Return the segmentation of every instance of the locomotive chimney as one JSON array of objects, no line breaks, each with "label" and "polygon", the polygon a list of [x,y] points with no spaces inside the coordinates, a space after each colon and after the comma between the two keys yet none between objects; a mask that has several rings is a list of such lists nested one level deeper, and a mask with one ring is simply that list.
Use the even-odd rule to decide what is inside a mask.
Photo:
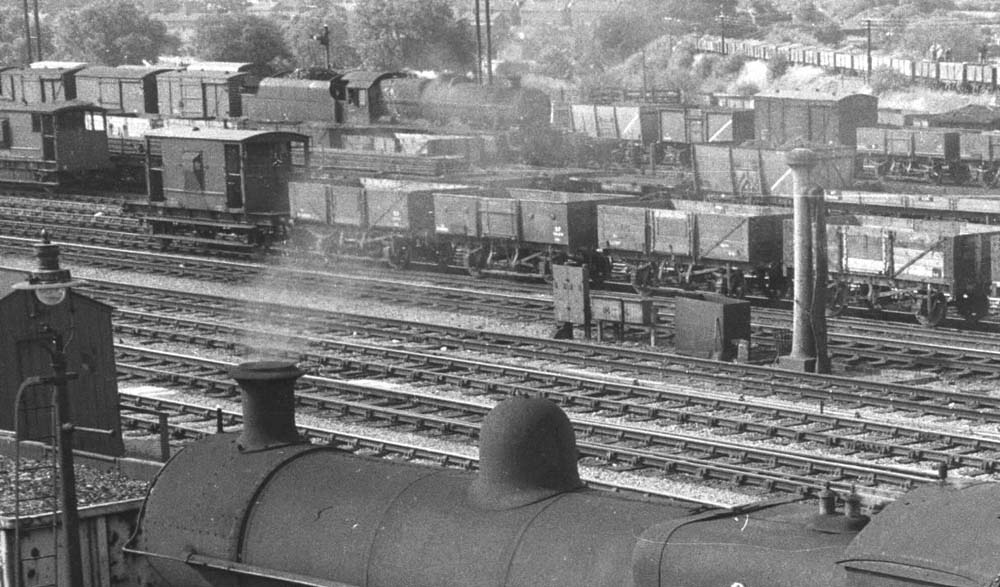
[{"label": "locomotive chimney", "polygon": [[243,363],[231,369],[229,374],[240,384],[243,407],[243,431],[237,442],[240,451],[257,451],[301,441],[295,426],[294,413],[295,404],[294,393],[294,383],[303,373],[294,363],[281,361],[260,361]]}]

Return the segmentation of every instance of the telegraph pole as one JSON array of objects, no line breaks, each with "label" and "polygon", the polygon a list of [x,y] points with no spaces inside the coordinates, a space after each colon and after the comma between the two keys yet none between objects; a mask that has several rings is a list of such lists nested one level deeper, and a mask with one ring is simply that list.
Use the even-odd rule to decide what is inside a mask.
[{"label": "telegraph pole", "polygon": [[493,81],[492,66],[492,53],[491,30],[491,19],[490,0],[485,0],[486,32],[486,40],[487,50],[486,54],[487,58],[487,74],[488,84],[492,85]]},{"label": "telegraph pole", "polygon": [[721,54],[724,55],[726,54],[726,50],[725,45],[726,39],[725,32],[726,26],[726,22],[724,12],[720,10],[719,18],[720,26],[721,48]]},{"label": "telegraph pole", "polygon": [[27,57],[25,65],[27,66],[33,61],[32,46],[30,19],[28,0],[23,0],[24,26],[26,49],[26,55]]},{"label": "telegraph pole", "polygon": [[36,52],[37,58],[40,62],[43,58],[42,52],[41,35],[38,0],[33,0],[34,8],[35,35],[36,45]]},{"label": "telegraph pole", "polygon": [[474,11],[476,38],[477,53],[476,66],[476,82],[481,85],[482,83],[482,42],[481,29],[480,6],[480,0],[475,0]]},{"label": "telegraph pole", "polygon": [[870,82],[872,71],[872,56],[871,52],[872,38],[872,19],[866,19],[867,39],[867,64],[866,83]]}]

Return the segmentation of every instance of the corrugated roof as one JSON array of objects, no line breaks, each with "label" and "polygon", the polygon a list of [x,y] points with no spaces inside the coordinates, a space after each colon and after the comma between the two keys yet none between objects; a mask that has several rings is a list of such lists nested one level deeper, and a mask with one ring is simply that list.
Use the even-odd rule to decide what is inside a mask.
[{"label": "corrugated roof", "polygon": [[206,70],[202,71],[188,70],[176,70],[163,72],[160,76],[170,78],[189,78],[205,79],[217,81],[227,81],[236,78],[241,78],[247,75],[245,72],[237,72],[229,73],[217,71],[212,71]]},{"label": "corrugated roof", "polygon": [[50,70],[54,69],[61,70],[65,70],[80,69],[89,65],[85,62],[67,61],[38,61],[30,64],[29,69],[43,69]]},{"label": "corrugated roof", "polygon": [[249,62],[235,62],[213,61],[195,62],[187,65],[187,71],[198,71],[224,73],[231,73],[248,72],[253,68],[253,64]]},{"label": "corrugated roof", "polygon": [[116,67],[104,66],[90,66],[85,68],[76,75],[80,78],[92,77],[97,78],[140,79],[151,75],[171,71],[171,68],[159,67],[131,66],[120,66]]},{"label": "corrugated roof", "polygon": [[761,92],[753,96],[753,99],[762,98],[823,101],[838,101],[853,97],[860,96],[871,98],[876,97],[865,94],[836,94],[825,92],[793,91],[776,91],[774,92]]},{"label": "corrugated roof", "polygon": [[155,129],[148,131],[145,136],[154,137],[184,139],[195,139],[215,141],[238,142],[247,142],[265,139],[271,137],[278,138],[282,137],[294,140],[307,140],[306,136],[301,134],[281,131],[257,130],[245,130],[214,128],[190,127],[172,127]]},{"label": "corrugated roof", "polygon": [[61,101],[27,104],[16,102],[6,102],[0,101],[0,112],[11,111],[41,113],[45,114],[78,109],[106,112],[105,108],[86,101],[76,100],[70,100],[68,101]]}]

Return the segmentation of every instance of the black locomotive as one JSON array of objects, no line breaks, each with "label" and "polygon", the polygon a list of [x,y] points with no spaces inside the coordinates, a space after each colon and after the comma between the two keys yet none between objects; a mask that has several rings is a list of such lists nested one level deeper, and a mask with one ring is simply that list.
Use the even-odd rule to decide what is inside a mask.
[{"label": "black locomotive", "polygon": [[241,435],[218,435],[184,449],[167,464],[150,489],[137,532],[125,550],[148,566],[146,585],[194,587],[228,585],[418,587],[520,586],[777,587],[979,587],[998,584],[1000,523],[993,513],[1000,498],[999,485],[931,486],[916,490],[869,517],[862,514],[857,496],[847,496],[844,512],[837,512],[837,496],[824,491],[818,502],[788,498],[734,509],[697,509],[679,503],[630,498],[586,488],[579,478],[572,426],[563,411],[545,399],[513,398],[499,404],[482,424],[479,473],[456,472],[358,456],[301,442],[295,430],[293,384],[301,372],[290,363],[266,362],[239,365],[232,373],[243,385],[245,426]]}]

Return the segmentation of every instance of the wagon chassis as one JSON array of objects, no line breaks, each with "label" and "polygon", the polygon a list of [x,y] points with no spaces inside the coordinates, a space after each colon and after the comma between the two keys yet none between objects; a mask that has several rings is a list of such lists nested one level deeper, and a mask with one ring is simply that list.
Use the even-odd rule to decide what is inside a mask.
[{"label": "wagon chassis", "polygon": [[969,323],[976,323],[989,313],[989,299],[986,292],[967,291],[957,294],[947,285],[927,283],[872,276],[860,277],[844,274],[834,274],[831,278],[827,291],[827,315],[839,316],[850,306],[866,307],[875,312],[886,310],[899,310],[911,312],[919,323],[926,326],[938,326],[946,317],[950,305]]}]

